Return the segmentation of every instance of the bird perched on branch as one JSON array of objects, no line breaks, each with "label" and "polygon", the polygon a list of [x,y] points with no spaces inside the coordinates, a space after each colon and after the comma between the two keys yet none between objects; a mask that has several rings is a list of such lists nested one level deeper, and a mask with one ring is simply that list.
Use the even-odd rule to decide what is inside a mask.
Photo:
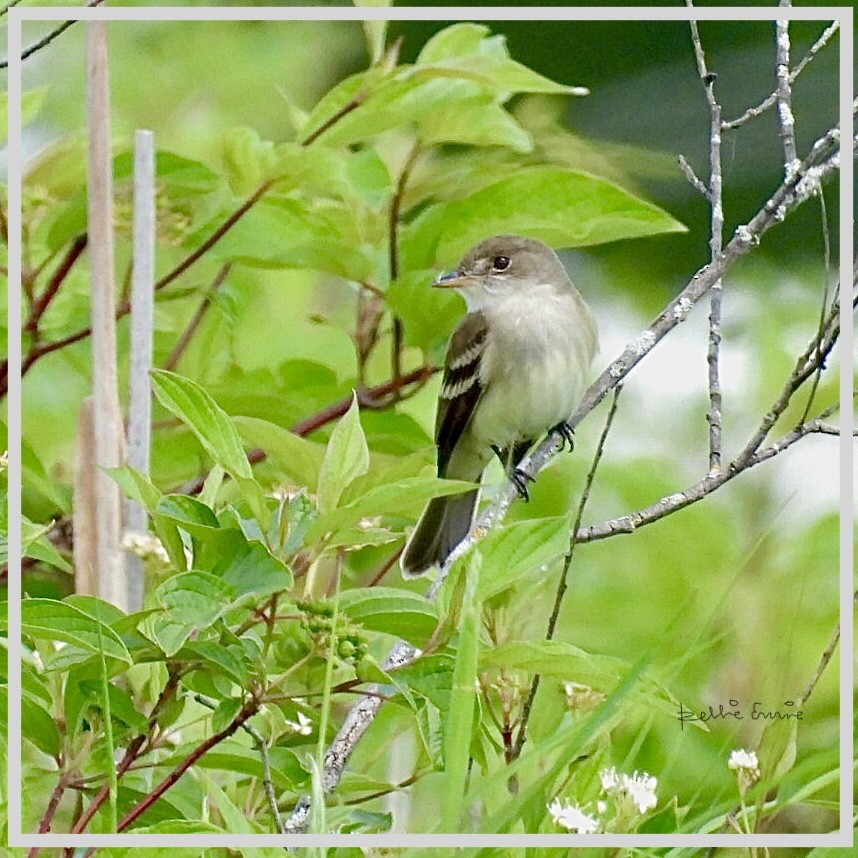
[{"label": "bird perched on branch", "polygon": [[[527,498],[527,475],[517,467],[536,439],[551,429],[559,430],[572,447],[572,431],[566,422],[578,406],[597,346],[597,331],[593,316],[553,250],[538,240],[503,234],[480,242],[465,255],[455,272],[440,277],[433,285],[437,288],[455,288],[465,299],[468,312],[452,335],[446,355],[435,429],[439,477],[478,482],[493,453],[503,461],[521,496]],[[401,563],[404,577],[414,577],[442,564],[471,528],[479,492],[478,486],[471,492],[430,500],[404,550]]]}]

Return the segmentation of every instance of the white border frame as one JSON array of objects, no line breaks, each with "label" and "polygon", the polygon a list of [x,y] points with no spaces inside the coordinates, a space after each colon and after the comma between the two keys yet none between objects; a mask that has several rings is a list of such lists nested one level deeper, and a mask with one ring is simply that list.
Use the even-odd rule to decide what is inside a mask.
[{"label": "white border frame", "polygon": [[[9,847],[191,846],[206,847],[318,846],[459,847],[477,846],[638,847],[777,847],[852,846],[853,734],[852,674],[853,630],[852,594],[853,446],[852,438],[853,408],[840,408],[841,502],[840,803],[840,831],[824,834],[526,835],[504,834],[399,834],[247,835],[37,834],[21,832],[21,744],[12,738],[21,735],[21,649],[20,645],[21,547],[21,380],[20,293],[21,257],[21,127],[22,21],[102,20],[149,21],[237,20],[242,21],[328,20],[515,20],[690,21],[736,20],[743,21],[796,20],[839,21],[840,127],[852,132],[853,11],[851,7],[780,8],[776,7],[680,7],[426,7],[357,8],[347,7],[124,7],[14,7],[8,10],[8,100],[9,364],[8,419],[9,443],[9,531],[8,620],[9,700],[8,803]],[[840,261],[841,307],[851,306],[853,243],[853,157],[841,158],[840,201]],[[841,335],[840,397],[843,404],[852,400],[853,316],[844,316]]]}]

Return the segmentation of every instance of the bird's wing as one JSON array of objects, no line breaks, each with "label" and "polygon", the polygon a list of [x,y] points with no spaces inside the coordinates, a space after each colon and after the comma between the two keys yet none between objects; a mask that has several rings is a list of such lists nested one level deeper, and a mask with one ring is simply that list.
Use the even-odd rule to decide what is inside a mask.
[{"label": "bird's wing", "polygon": [[486,345],[488,329],[485,316],[479,311],[467,315],[458,326],[452,335],[445,360],[445,368],[437,411],[435,438],[438,449],[438,476],[444,476],[447,466],[455,448],[473,415],[484,388],[480,380],[480,363]]}]

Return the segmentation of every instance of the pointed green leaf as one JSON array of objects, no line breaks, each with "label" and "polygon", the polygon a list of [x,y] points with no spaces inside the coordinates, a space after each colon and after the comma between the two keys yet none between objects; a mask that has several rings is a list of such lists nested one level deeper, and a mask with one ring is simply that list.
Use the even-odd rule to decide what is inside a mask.
[{"label": "pointed green leaf", "polygon": [[300,486],[306,486],[311,492],[316,490],[325,450],[320,444],[307,440],[284,428],[268,421],[256,418],[243,416],[235,418],[235,424],[240,434],[248,444],[264,450],[269,460],[282,470]]},{"label": "pointed green leaf", "polygon": [[151,374],[153,390],[162,405],[189,427],[209,454],[233,477],[252,478],[252,471],[232,420],[202,387],[186,378],[164,370],[153,370]]},{"label": "pointed green leaf", "polygon": [[657,206],[636,197],[612,183],[577,171],[553,167],[531,167],[496,182],[462,199],[430,206],[403,232],[402,247],[403,260],[408,269],[430,268],[455,264],[468,249],[480,240],[495,234],[513,233],[539,239],[556,248],[589,246],[624,239],[686,230],[684,226]]},{"label": "pointed green leaf", "polygon": [[105,656],[116,659],[130,664],[132,660],[126,647],[113,629],[70,604],[49,599],[34,598],[24,600],[21,605],[22,633],[35,639],[66,642],[91,653],[103,652]]},{"label": "pointed green leaf", "polygon": [[369,453],[365,437],[360,422],[357,396],[353,394],[353,401],[348,411],[339,421],[331,434],[321,467],[318,480],[318,498],[319,508],[322,513],[328,513],[335,509],[345,488],[357,477],[365,473],[369,466]]},{"label": "pointed green leaf", "polygon": [[368,629],[398,636],[419,647],[424,647],[438,624],[438,618],[436,606],[423,596],[411,592],[388,587],[374,587],[343,591],[340,596],[340,607],[350,619],[361,624]]}]

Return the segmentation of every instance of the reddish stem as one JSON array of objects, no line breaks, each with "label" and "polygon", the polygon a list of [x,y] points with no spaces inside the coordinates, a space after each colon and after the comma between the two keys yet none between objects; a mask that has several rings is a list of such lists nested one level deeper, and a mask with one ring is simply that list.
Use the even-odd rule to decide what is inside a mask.
[{"label": "reddish stem", "polygon": [[200,759],[205,753],[225,739],[232,735],[257,711],[258,705],[257,701],[253,698],[247,702],[229,725],[211,737],[200,745],[179,764],[155,789],[125,815],[118,824],[116,831],[120,832],[127,828],[135,821],[171,787],[178,781],[184,772]]}]

